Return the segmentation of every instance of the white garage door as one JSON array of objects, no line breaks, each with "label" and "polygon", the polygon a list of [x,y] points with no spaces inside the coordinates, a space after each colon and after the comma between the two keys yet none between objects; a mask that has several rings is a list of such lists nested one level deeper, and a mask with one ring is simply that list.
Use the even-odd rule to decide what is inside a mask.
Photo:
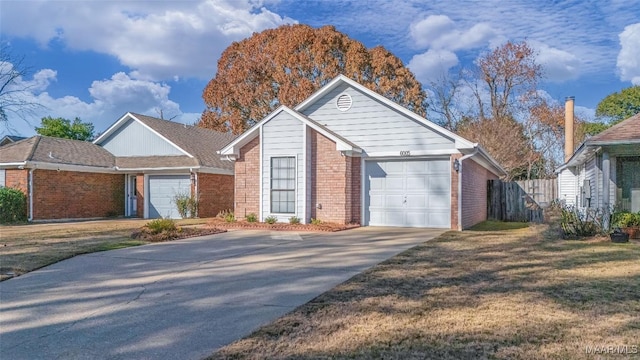
[{"label": "white garage door", "polygon": [[176,218],[180,218],[175,203],[174,198],[176,194],[190,194],[190,175],[154,175],[149,177],[149,218],[157,218],[161,217]]},{"label": "white garage door", "polygon": [[366,161],[365,203],[365,224],[376,226],[436,227],[441,228],[450,228],[450,164],[448,159],[436,160],[386,161]]}]

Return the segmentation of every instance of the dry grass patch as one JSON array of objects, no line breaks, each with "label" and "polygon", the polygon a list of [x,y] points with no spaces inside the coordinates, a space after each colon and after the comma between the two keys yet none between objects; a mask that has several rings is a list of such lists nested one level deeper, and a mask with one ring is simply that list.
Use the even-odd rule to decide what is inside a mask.
[{"label": "dry grass patch", "polygon": [[575,359],[590,358],[585,352],[586,345],[640,346],[640,243],[613,244],[603,239],[584,242],[558,240],[547,235],[545,226],[509,230],[452,232],[403,253],[351,279],[247,337],[229,345],[212,355],[212,359],[314,358],[415,359]]},{"label": "dry grass patch", "polygon": [[[131,240],[130,235],[149,221],[142,219],[119,219],[117,220],[105,220],[64,223],[44,223],[7,226],[0,226],[0,279],[3,280],[10,277],[7,273],[19,275],[77,255],[139,245],[147,243],[146,241]],[[184,219],[177,222],[181,225],[196,225],[206,223],[207,219]]]}]

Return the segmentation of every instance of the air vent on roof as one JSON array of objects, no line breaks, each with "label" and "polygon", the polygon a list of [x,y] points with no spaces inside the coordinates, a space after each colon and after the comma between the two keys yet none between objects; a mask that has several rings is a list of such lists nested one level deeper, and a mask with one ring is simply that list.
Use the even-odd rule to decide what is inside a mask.
[{"label": "air vent on roof", "polygon": [[350,109],[352,105],[352,99],[350,95],[348,94],[341,94],[336,101],[336,105],[339,110],[342,111],[346,111]]}]

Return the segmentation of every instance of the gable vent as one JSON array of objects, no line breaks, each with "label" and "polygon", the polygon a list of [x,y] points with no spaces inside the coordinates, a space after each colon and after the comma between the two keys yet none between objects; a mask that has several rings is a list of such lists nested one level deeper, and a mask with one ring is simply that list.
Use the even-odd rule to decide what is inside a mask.
[{"label": "gable vent", "polygon": [[342,94],[337,98],[336,103],[337,108],[341,111],[346,111],[350,109],[352,105],[352,99],[350,95],[348,94]]}]

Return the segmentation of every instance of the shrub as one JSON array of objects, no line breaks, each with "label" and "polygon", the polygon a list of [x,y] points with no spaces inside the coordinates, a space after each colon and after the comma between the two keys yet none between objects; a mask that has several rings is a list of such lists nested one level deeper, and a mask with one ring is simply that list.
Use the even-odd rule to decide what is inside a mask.
[{"label": "shrub", "polygon": [[614,226],[621,227],[633,227],[640,226],[640,213],[637,214],[624,211],[626,212],[614,213],[613,220]]},{"label": "shrub", "polygon": [[265,218],[265,222],[269,224],[275,224],[277,221],[278,220],[276,216],[267,216],[269,217]]},{"label": "shrub", "polygon": [[604,234],[609,231],[610,225],[611,214],[608,210],[602,209],[594,209],[588,208],[584,209],[580,209],[573,206],[563,206],[561,209],[561,219],[560,224],[565,238],[580,237],[587,237],[599,234]]},{"label": "shrub", "polygon": [[289,223],[293,225],[300,224],[300,218],[299,218],[295,216],[289,218]]},{"label": "shrub", "polygon": [[152,234],[158,234],[163,232],[174,231],[178,229],[174,220],[166,218],[159,218],[148,222],[145,226],[150,230]]},{"label": "shrub", "polygon": [[27,199],[25,194],[21,191],[17,189],[4,187],[0,187],[0,223],[6,224],[9,223],[23,222],[27,220]]},{"label": "shrub", "polygon": [[197,215],[199,203],[197,199],[193,196],[185,192],[181,193],[174,195],[173,201],[176,205],[178,213],[180,214],[181,218],[195,218]]},{"label": "shrub", "polygon": [[254,213],[250,213],[245,217],[247,221],[248,222],[253,223],[258,221],[257,215]]},{"label": "shrub", "polygon": [[227,222],[229,223],[234,222],[236,221],[234,213],[230,210],[223,210],[218,213],[217,217],[223,219]]},{"label": "shrub", "polygon": [[319,225],[323,222],[319,219],[313,218],[311,220],[311,224],[314,225]]}]

